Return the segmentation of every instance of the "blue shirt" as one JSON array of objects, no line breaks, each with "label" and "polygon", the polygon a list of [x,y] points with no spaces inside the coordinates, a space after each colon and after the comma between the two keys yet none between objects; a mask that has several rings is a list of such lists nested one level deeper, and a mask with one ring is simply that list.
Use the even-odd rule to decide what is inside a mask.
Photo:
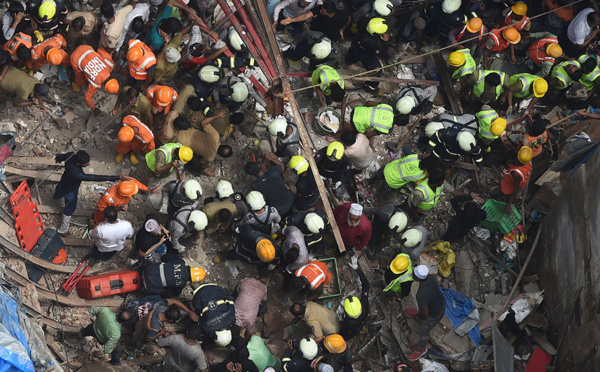
[{"label": "blue shirt", "polygon": [[68,153],[56,155],[55,160],[59,162],[67,161],[64,166],[65,169],[60,181],[56,188],[54,197],[57,199],[72,193],[77,193],[82,181],[116,181],[121,178],[118,176],[92,175],[84,173],[83,168],[75,162],[75,156],[71,157],[74,153],[69,151]]},{"label": "blue shirt", "polygon": [[161,49],[164,45],[164,41],[159,33],[158,28],[162,20],[170,18],[174,7],[167,6],[162,13],[156,20],[153,27],[146,37],[145,42],[147,45],[153,48],[157,51]]}]

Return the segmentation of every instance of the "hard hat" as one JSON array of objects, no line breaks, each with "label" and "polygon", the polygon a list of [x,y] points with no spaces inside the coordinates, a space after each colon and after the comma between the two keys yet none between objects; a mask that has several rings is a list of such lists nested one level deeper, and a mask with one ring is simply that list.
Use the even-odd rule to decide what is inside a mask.
[{"label": "hard hat", "polygon": [[165,58],[168,63],[175,63],[181,59],[181,55],[179,51],[176,48],[172,47],[167,47],[165,51]]},{"label": "hard hat", "polygon": [[386,33],[388,29],[388,25],[385,23],[385,19],[377,17],[376,18],[372,18],[368,23],[367,27],[367,31],[372,35],[377,34],[382,34]]},{"label": "hard hat", "polygon": [[119,91],[120,87],[119,82],[115,79],[114,78],[109,80],[105,83],[105,91],[110,94],[117,94]]},{"label": "hard hat", "polygon": [[219,347],[226,347],[231,342],[232,338],[232,334],[230,329],[224,329],[215,332],[216,337],[215,344]]},{"label": "hard hat", "polygon": [[274,260],[276,253],[275,248],[272,242],[268,239],[262,239],[257,243],[256,247],[256,251],[257,255],[261,261],[266,262],[270,262]]},{"label": "hard hat", "polygon": [[318,60],[322,60],[326,58],[330,54],[332,50],[332,46],[331,41],[327,38],[323,38],[322,40],[314,44],[311,48],[310,52],[313,57]]},{"label": "hard hat", "polygon": [[52,0],[43,0],[41,4],[38,9],[38,14],[41,20],[49,20],[53,18],[55,16],[56,12],[56,3]]},{"label": "hard hat", "polygon": [[242,51],[245,47],[245,45],[241,37],[236,30],[232,28],[229,32],[228,36],[230,44],[236,51]]},{"label": "hard hat", "polygon": [[156,93],[156,100],[159,105],[165,107],[163,106],[167,106],[171,103],[173,96],[173,90],[169,87],[165,86],[161,86]]},{"label": "hard hat", "polygon": [[518,15],[522,15],[520,16],[526,15],[528,9],[527,5],[523,2],[516,2],[511,8],[512,12]]},{"label": "hard hat", "polygon": [[306,337],[300,341],[299,346],[300,352],[301,352],[304,359],[311,360],[315,358],[317,356],[318,352],[318,345],[312,338]]},{"label": "hard hat", "polygon": [[262,194],[258,191],[252,191],[247,194],[246,200],[252,211],[256,211],[262,209],[266,204],[266,203]]},{"label": "hard hat", "polygon": [[468,152],[472,151],[473,148],[476,147],[476,140],[474,136],[469,132],[464,130],[460,132],[459,132],[457,136],[457,139],[459,146],[463,151]]},{"label": "hard hat", "polygon": [[373,8],[377,13],[379,15],[383,17],[390,15],[393,9],[393,4],[388,0],[375,0],[374,5],[373,3]]},{"label": "hard hat", "polygon": [[429,138],[430,138],[438,131],[444,129],[444,125],[440,122],[429,122],[425,127],[425,135]]},{"label": "hard hat", "polygon": [[186,146],[181,146],[180,148],[179,146],[178,156],[180,160],[184,163],[188,162],[192,159],[194,154],[192,149]]},{"label": "hard hat", "polygon": [[311,212],[306,215],[304,219],[304,223],[310,232],[314,234],[320,233],[324,228],[325,227],[324,222],[321,216],[320,217],[317,213]]},{"label": "hard hat", "polygon": [[449,53],[449,55],[447,61],[450,66],[457,67],[463,66],[466,60],[466,59],[464,54],[460,52],[456,51]]},{"label": "hard hat", "polygon": [[220,78],[220,69],[215,66],[208,65],[201,68],[198,73],[198,77],[203,81],[209,83],[213,83],[217,82]]},{"label": "hard hat", "polygon": [[400,211],[396,211],[391,217],[388,223],[389,228],[397,233],[399,233],[404,230],[408,222],[408,217],[405,212]]},{"label": "hard hat", "polygon": [[195,180],[191,179],[193,180],[188,180],[184,182],[183,183],[183,190],[186,197],[192,200],[199,200],[203,193],[202,188],[199,182]]},{"label": "hard hat", "polygon": [[468,31],[472,33],[476,33],[480,31],[483,25],[482,19],[478,17],[474,17],[467,22],[466,27]]},{"label": "hard hat", "polygon": [[234,192],[232,184],[229,181],[225,180],[221,180],[217,183],[216,187],[216,191],[220,199],[226,198],[232,195]]},{"label": "hard hat", "polygon": [[136,194],[137,194],[139,189],[137,184],[135,182],[131,181],[121,181],[118,186],[117,190],[119,195],[124,196],[132,196]]},{"label": "hard hat", "polygon": [[288,165],[290,169],[292,169],[299,175],[308,170],[309,168],[309,163],[307,159],[300,155],[296,155],[292,157],[291,158]]},{"label": "hard hat", "polygon": [[507,122],[506,119],[502,118],[496,118],[491,124],[490,129],[491,133],[495,136],[500,136],[506,129]]},{"label": "hard hat", "polygon": [[442,9],[445,13],[449,14],[453,13],[459,9],[461,5],[461,0],[444,0],[442,3]]},{"label": "hard hat", "polygon": [[324,345],[330,353],[341,353],[345,351],[346,347],[346,343],[344,339],[341,335],[337,334],[334,334],[327,336],[324,341]]},{"label": "hard hat", "polygon": [[521,147],[518,153],[518,160],[523,164],[530,162],[533,156],[533,152],[531,148],[527,146],[522,146],[524,147]]},{"label": "hard hat", "polygon": [[414,97],[410,96],[404,96],[397,101],[395,107],[396,105],[396,110],[401,114],[407,115],[408,114],[412,111],[416,104]]},{"label": "hard hat", "polygon": [[56,48],[51,48],[46,54],[46,58],[48,62],[49,63],[54,66],[60,65],[63,59],[60,50]]},{"label": "hard hat", "polygon": [[410,264],[410,259],[403,255],[398,255],[390,264],[390,270],[395,274],[399,274],[403,273],[409,268]]},{"label": "hard hat", "polygon": [[131,142],[133,139],[135,135],[133,128],[129,126],[124,126],[119,130],[118,135],[118,141],[121,142]]},{"label": "hard hat", "polygon": [[543,97],[546,93],[548,90],[548,85],[547,81],[543,78],[538,78],[534,80],[533,84],[533,88],[534,96],[538,98]]},{"label": "hard hat", "polygon": [[555,43],[549,43],[546,49],[546,53],[550,56],[554,58],[558,58],[562,56],[563,52],[562,48],[559,44]]},{"label": "hard hat", "polygon": [[350,296],[344,300],[344,309],[346,314],[351,318],[355,319],[359,317],[361,315],[362,311],[362,306],[360,300],[355,296]]},{"label": "hard hat", "polygon": [[203,231],[206,227],[208,223],[208,220],[206,215],[203,211],[195,210],[190,213],[190,215],[188,219],[188,224],[197,231]]},{"label": "hard hat", "polygon": [[231,99],[236,102],[241,103],[239,102],[244,102],[247,98],[249,94],[248,88],[245,83],[241,82],[236,82],[238,83],[234,83],[231,87],[232,90]]},{"label": "hard hat", "polygon": [[143,57],[144,52],[142,48],[137,46],[133,46],[135,47],[130,48],[127,53],[127,58],[128,62],[132,63],[136,63],[137,62]]},{"label": "hard hat", "polygon": [[327,157],[333,157],[338,160],[342,159],[344,152],[344,147],[342,143],[338,141],[334,141],[328,145],[326,152]]},{"label": "hard hat", "polygon": [[410,248],[417,246],[422,240],[423,238],[423,234],[419,229],[413,228],[408,230],[402,235],[401,240],[405,247]]},{"label": "hard hat", "polygon": [[288,125],[287,121],[283,116],[279,115],[272,121],[268,127],[269,132],[273,136],[278,136],[282,137],[285,136],[287,129],[287,125]]},{"label": "hard hat", "polygon": [[512,44],[518,44],[521,40],[521,36],[519,32],[513,27],[509,27],[505,29],[504,29],[502,33],[503,38]]},{"label": "hard hat", "polygon": [[206,271],[201,267],[190,267],[190,273],[191,281],[192,283],[196,283],[200,282],[204,279],[206,275]]}]

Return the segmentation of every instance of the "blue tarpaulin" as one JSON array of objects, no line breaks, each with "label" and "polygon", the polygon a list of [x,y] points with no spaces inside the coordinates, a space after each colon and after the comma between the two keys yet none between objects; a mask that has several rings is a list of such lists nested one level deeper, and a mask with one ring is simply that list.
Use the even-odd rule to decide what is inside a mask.
[{"label": "blue tarpaulin", "polygon": [[[440,288],[445,298],[446,304],[445,314],[450,320],[455,328],[457,328],[466,320],[468,316],[474,309],[474,305],[470,299],[464,295],[449,288]],[[470,338],[475,345],[479,345],[481,341],[481,335],[476,324],[468,333]]]},{"label": "blue tarpaulin", "polygon": [[30,358],[30,351],[27,340],[19,324],[18,305],[16,301],[5,292],[0,292],[0,372],[27,371],[35,372],[34,365]]}]

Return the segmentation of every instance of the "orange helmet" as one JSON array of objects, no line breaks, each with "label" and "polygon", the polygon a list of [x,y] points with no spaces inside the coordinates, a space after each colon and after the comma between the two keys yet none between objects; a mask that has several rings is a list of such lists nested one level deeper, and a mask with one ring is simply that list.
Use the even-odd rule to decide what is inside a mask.
[{"label": "orange helmet", "polygon": [[502,31],[502,35],[505,40],[512,44],[518,44],[521,40],[521,36],[519,32],[513,27],[508,27]]},{"label": "orange helmet", "polygon": [[135,134],[133,128],[129,126],[124,126],[119,130],[118,134],[118,138],[119,142],[129,142],[133,140]]},{"label": "orange helmet", "polygon": [[138,193],[138,187],[136,183],[132,181],[123,181],[119,183],[117,192],[118,191],[119,195],[124,196],[132,196]]},{"label": "orange helmet", "polygon": [[51,48],[46,54],[46,58],[48,62],[49,63],[54,66],[60,65],[61,64],[63,59],[59,49],[55,48]]},{"label": "orange helmet", "polygon": [[172,89],[166,86],[161,86],[158,90],[156,94],[156,99],[157,103],[161,106],[166,106],[171,102],[173,95]]},{"label": "orange helmet", "polygon": [[128,62],[133,63],[138,62],[143,56],[144,52],[142,48],[140,47],[133,47],[128,50],[127,54],[127,58]]},{"label": "orange helmet", "polygon": [[108,80],[105,84],[105,91],[110,94],[116,94],[118,93],[120,88],[119,84],[117,80],[113,78],[113,79]]}]

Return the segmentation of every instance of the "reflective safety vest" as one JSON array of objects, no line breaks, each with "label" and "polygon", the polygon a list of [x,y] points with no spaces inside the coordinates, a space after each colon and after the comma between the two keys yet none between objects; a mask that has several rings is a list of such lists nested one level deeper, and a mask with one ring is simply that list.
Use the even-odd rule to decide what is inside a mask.
[{"label": "reflective safety vest", "polygon": [[387,184],[393,189],[397,189],[405,185],[410,182],[416,182],[425,178],[426,176],[425,172],[419,168],[420,161],[417,154],[412,154],[405,157],[393,161],[387,164],[384,169],[384,177]]},{"label": "reflective safety vest", "polygon": [[533,91],[529,90],[533,83],[539,76],[534,75],[527,73],[523,73],[519,74],[511,75],[509,79],[511,86],[517,83],[517,82],[521,82],[522,86],[521,90],[519,92],[513,93],[513,96],[517,98],[526,99],[533,97]]},{"label": "reflective safety vest", "polygon": [[393,259],[400,257],[406,257],[409,261],[409,266],[407,270],[403,274],[399,276],[390,283],[388,285],[383,291],[386,292],[390,290],[394,292],[399,292],[401,289],[401,284],[410,281],[414,281],[413,275],[413,269],[409,254],[400,253]]},{"label": "reflective safety vest", "polygon": [[[487,31],[487,30],[484,24],[478,32],[474,33],[473,33],[468,30],[466,24],[462,29],[456,36],[456,40],[459,42],[464,38],[467,40],[469,40],[478,35],[479,35],[479,37],[477,41],[481,41],[483,36]],[[474,41],[476,40],[471,40]]]},{"label": "reflective safety vest", "polygon": [[[210,307],[226,304],[234,305],[234,302],[230,300],[226,299],[219,299],[221,300],[214,301],[203,307],[199,315],[200,316],[204,315],[208,310],[210,310],[215,309]],[[217,286],[217,284],[213,283],[206,283],[208,284],[203,284],[198,287],[194,290],[193,295],[197,295],[195,294],[201,289],[210,286]],[[198,310],[200,309],[195,309]]]},{"label": "reflective safety vest", "polygon": [[503,84],[506,76],[507,75],[503,72],[492,70],[484,70],[479,72],[479,77],[476,84],[473,87],[473,92],[476,97],[480,97],[483,93],[485,89],[485,78],[488,74],[495,73],[499,74],[501,79],[500,84],[496,88],[496,99],[498,99],[502,93],[503,89]]},{"label": "reflective safety vest", "polygon": [[507,40],[503,38],[502,33],[503,29],[497,29],[490,31],[490,32],[485,40],[482,45],[485,49],[485,43],[486,45],[488,39],[492,39],[494,43],[494,45],[492,48],[488,49],[493,52],[497,51],[501,51],[509,47],[511,45],[510,44]]},{"label": "reflective safety vest", "polygon": [[[337,81],[338,85],[343,89],[345,88],[345,83],[343,79],[335,69],[329,66],[325,65],[321,65],[313,72],[311,78],[314,89],[320,88],[325,96],[329,96],[331,93],[331,87],[330,89],[331,82]],[[316,86],[322,83],[326,83],[318,87]]]},{"label": "reflective safety vest", "polygon": [[131,77],[137,80],[146,80],[147,76],[147,69],[148,69],[157,63],[155,56],[151,49],[147,45],[140,41],[136,39],[129,41],[129,47],[130,49],[135,46],[141,47],[143,51],[144,55],[140,60],[135,63],[129,63],[129,70]]},{"label": "reflective safety vest", "polygon": [[477,65],[470,53],[470,49],[462,49],[457,51],[465,55],[465,63],[455,71],[452,75],[452,79],[458,79],[465,76],[472,74],[476,69]]},{"label": "reflective safety vest", "polygon": [[29,69],[35,71],[44,66],[48,63],[46,53],[43,51],[49,47],[59,49],[63,57],[63,63],[69,63],[69,55],[62,49],[66,48],[66,42],[65,38],[61,34],[57,34],[32,47],[31,52],[31,59],[25,63]]},{"label": "reflective safety vest", "polygon": [[[166,157],[166,162],[167,164],[172,162],[173,157],[172,155],[174,150],[179,148],[183,145],[179,143],[167,143],[157,149],[148,152],[145,156],[146,163],[149,169],[153,172],[155,172],[156,166],[156,159],[155,152],[158,151],[164,153]],[[170,167],[169,172],[173,171],[173,167]]]},{"label": "reflective safety vest", "polygon": [[503,178],[501,182],[501,189],[504,194],[509,195],[513,192],[513,180],[512,173],[516,173],[520,178],[520,182],[518,188],[520,190],[524,189],[528,182],[531,174],[532,165],[531,162],[525,163],[527,164],[512,165],[507,169],[503,171]]},{"label": "reflective safety vest", "polygon": [[143,123],[134,115],[127,115],[123,120],[123,126],[128,126],[134,128],[138,128],[138,133],[134,134],[134,138],[142,143],[147,144],[154,141],[154,136],[151,129],[149,128]]},{"label": "reflective safety vest", "polygon": [[568,74],[564,68],[569,65],[574,65],[578,68],[581,68],[579,62],[575,61],[564,61],[554,66],[551,72],[551,77],[552,77],[560,81],[564,85],[560,86],[556,86],[555,88],[561,90],[568,88],[572,83],[573,81]]},{"label": "reflective safety vest", "polygon": [[547,133],[545,130],[541,135],[537,136],[531,136],[527,133],[523,134],[521,141],[522,144],[531,148],[532,150],[532,157],[536,157],[541,153],[543,149],[543,145],[547,140]]},{"label": "reflective safety vest", "polygon": [[530,19],[525,14],[522,19],[516,23],[513,23],[513,21],[512,17],[513,11],[511,9],[507,14],[504,20],[504,26],[511,26],[520,32],[524,30],[530,22]]},{"label": "reflective safety vest", "polygon": [[352,120],[358,132],[365,133],[368,129],[372,128],[387,135],[393,126],[393,122],[394,116],[393,109],[390,105],[384,104],[379,104],[378,106],[372,107],[355,107]]},{"label": "reflective safety vest", "polygon": [[550,44],[558,44],[558,38],[543,38],[538,40],[537,40],[529,47],[528,52],[529,56],[537,65],[541,65],[545,61],[550,61],[553,65],[556,59],[550,56],[546,53],[547,46]]},{"label": "reflective safety vest", "polygon": [[495,110],[484,110],[486,111],[481,111],[475,114],[475,115],[478,120],[478,133],[480,138],[495,139],[499,136],[494,136],[491,132],[491,125],[493,121],[499,117],[499,116]]},{"label": "reflective safety vest", "polygon": [[318,261],[312,261],[307,264],[296,270],[295,275],[297,277],[305,277],[308,281],[310,289],[314,290],[322,284],[325,285],[331,281],[332,276],[329,272],[326,264],[322,262]]},{"label": "reflective safety vest", "polygon": [[[593,89],[595,85],[595,81],[600,75],[600,69],[597,65],[594,70],[591,72],[586,74],[586,73],[582,74],[581,79],[580,77],[579,82],[586,86],[588,90],[589,90]],[[583,55],[578,58],[578,61],[582,64],[590,58],[593,58],[586,55]]]},{"label": "reflective safety vest", "polygon": [[114,66],[112,59],[108,53],[102,48],[100,48],[97,53],[91,46],[83,45],[75,49],[75,50],[71,56],[71,66],[80,70],[85,75],[86,79],[90,85],[96,88],[100,88],[103,83],[108,79]]},{"label": "reflective safety vest", "polygon": [[163,289],[170,288],[183,288],[190,279],[189,269],[183,260],[179,258],[168,262],[160,263],[151,263],[143,271],[144,286],[148,292],[153,293],[159,292]]},{"label": "reflective safety vest", "polygon": [[[416,187],[416,190],[418,190],[422,193],[424,197],[422,202],[416,206],[420,209],[425,211],[430,210],[438,203],[440,197],[443,190],[443,185],[439,187],[434,191],[430,188],[428,184],[428,180],[425,180]],[[415,197],[411,194],[411,201]]]},{"label": "reflective safety vest", "polygon": [[24,33],[20,32],[16,34],[9,40],[4,44],[4,50],[10,53],[12,61],[17,61],[18,59],[17,54],[17,50],[19,46],[23,45],[30,49],[32,48],[32,40],[30,36]]}]

